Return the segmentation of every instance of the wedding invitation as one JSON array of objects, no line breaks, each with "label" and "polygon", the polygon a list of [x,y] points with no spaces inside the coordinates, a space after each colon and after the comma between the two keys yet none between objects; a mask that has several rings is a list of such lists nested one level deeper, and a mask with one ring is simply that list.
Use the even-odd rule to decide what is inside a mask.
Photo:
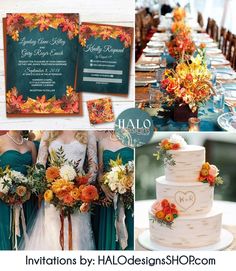
[{"label": "wedding invitation", "polygon": [[82,113],[81,102],[81,95],[76,90],[76,59],[78,47],[79,19],[79,14],[8,14],[4,22],[5,28],[6,89],[7,113],[8,116],[40,114],[38,115],[59,114],[75,114],[79,115]]},{"label": "wedding invitation", "polygon": [[117,94],[128,94],[129,84],[129,76],[131,52],[133,33],[133,29],[129,27],[125,27],[117,26],[86,23],[82,23],[80,27],[78,54],[78,85],[79,91],[86,92],[106,93]]},{"label": "wedding invitation", "polygon": [[9,13],[3,21],[4,29],[4,40],[6,87],[6,109],[8,117],[28,116],[69,115],[82,115],[82,92],[106,93],[115,94],[128,94],[129,84],[129,76],[131,52],[133,35],[133,29],[129,27],[85,23],[79,24],[79,14],[59,14],[45,13],[41,14],[33,13],[19,13],[15,14]]}]

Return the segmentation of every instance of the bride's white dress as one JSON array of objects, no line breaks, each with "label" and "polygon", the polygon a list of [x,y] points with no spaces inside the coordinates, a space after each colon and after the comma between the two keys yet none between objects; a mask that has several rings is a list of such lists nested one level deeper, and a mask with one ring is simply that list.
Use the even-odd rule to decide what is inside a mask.
[{"label": "bride's white dress", "polygon": [[[27,250],[61,250],[59,239],[61,225],[59,212],[52,204],[44,203],[40,211],[30,238],[29,243],[26,247]],[[70,161],[79,161],[78,169],[82,169],[87,152],[89,161],[92,161],[93,168],[97,161],[96,148],[96,143],[93,139],[93,135],[89,135],[89,140],[88,147],[76,140],[68,144],[64,144],[58,140],[52,141],[48,148],[49,153],[53,150],[55,151],[62,147],[66,158]],[[73,250],[94,250],[95,248],[93,233],[91,225],[91,216],[90,212],[86,213],[78,213],[71,215],[72,222],[73,242]],[[65,216],[64,225],[64,249],[68,251],[68,220]],[[38,160],[43,159],[45,162],[45,153],[42,151],[43,145],[40,152]],[[90,182],[96,179],[96,174],[93,174],[93,178]]]}]

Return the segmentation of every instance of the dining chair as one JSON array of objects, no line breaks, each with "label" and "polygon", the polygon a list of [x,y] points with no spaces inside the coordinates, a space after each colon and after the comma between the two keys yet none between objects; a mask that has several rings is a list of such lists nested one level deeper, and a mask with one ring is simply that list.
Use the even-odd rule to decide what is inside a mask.
[{"label": "dining chair", "polygon": [[223,53],[224,45],[224,41],[226,38],[227,31],[226,28],[222,27],[221,26],[219,38],[219,43],[218,41],[219,45],[219,50],[220,48]]},{"label": "dining chair", "polygon": [[201,12],[198,12],[197,19],[198,24],[201,26],[202,29],[204,25],[203,17]]},{"label": "dining chair", "polygon": [[214,41],[218,42],[219,40],[219,28],[215,20],[212,21],[211,32],[211,37]]},{"label": "dining chair", "polygon": [[212,22],[213,20],[210,18],[208,18],[207,23],[206,29],[206,33],[207,33],[211,36]]},{"label": "dining chair", "polygon": [[231,40],[232,40],[233,35],[231,31],[227,31],[226,38],[224,44],[224,54],[227,60],[229,60],[230,52],[229,54]]},{"label": "dining chair", "polygon": [[228,53],[227,58],[230,62],[231,65],[234,70],[236,69],[236,35],[232,35],[229,45]]}]

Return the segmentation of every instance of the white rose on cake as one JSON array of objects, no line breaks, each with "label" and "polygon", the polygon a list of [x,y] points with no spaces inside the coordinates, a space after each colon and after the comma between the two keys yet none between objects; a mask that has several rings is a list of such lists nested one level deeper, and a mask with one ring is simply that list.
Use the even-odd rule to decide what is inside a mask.
[{"label": "white rose on cake", "polygon": [[181,149],[186,147],[187,145],[187,143],[184,139],[184,138],[179,135],[175,134],[171,135],[171,136],[169,140],[169,142],[175,144],[179,144],[179,145]]},{"label": "white rose on cake", "polygon": [[60,169],[60,176],[65,180],[70,181],[74,180],[77,175],[75,169],[74,170],[73,166],[67,165],[63,165]]}]

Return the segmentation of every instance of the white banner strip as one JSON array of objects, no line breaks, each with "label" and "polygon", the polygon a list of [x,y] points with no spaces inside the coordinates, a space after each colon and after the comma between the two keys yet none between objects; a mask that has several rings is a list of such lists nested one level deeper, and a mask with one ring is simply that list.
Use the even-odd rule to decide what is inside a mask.
[{"label": "white banner strip", "polygon": [[110,83],[122,83],[122,79],[105,78],[89,77],[83,77],[83,81],[91,82],[95,82]]},{"label": "white banner strip", "polygon": [[231,271],[235,271],[235,265],[236,251],[225,251],[213,252],[209,251],[197,252],[174,252],[170,251],[164,252],[138,251],[134,252],[122,251],[71,251],[57,251],[21,251],[13,252],[9,251],[0,253],[1,270],[14,270],[17,266],[17,271],[30,271],[34,270],[45,271],[80,271],[84,270],[109,271],[124,271],[128,270],[137,271],[143,270],[164,271],[220,271],[224,270]]},{"label": "white banner strip", "polygon": [[121,70],[112,70],[98,69],[94,69],[84,68],[83,71],[85,73],[96,73],[101,74],[99,73],[106,74],[111,74],[122,75],[123,73],[123,71]]}]

